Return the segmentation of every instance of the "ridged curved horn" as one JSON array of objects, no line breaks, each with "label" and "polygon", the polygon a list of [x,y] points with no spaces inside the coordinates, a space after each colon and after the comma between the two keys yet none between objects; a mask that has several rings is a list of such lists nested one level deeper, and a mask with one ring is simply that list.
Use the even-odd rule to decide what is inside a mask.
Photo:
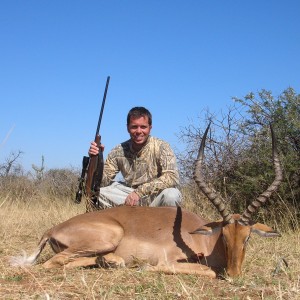
[{"label": "ridged curved horn", "polygon": [[202,139],[199,150],[197,159],[195,163],[194,175],[194,179],[196,182],[199,188],[213,204],[221,215],[225,224],[233,223],[234,221],[231,214],[227,210],[223,199],[218,195],[208,186],[203,178],[201,171],[202,166],[204,158],[204,151],[205,143],[207,135],[210,125],[210,122],[208,126],[209,127],[207,127]]},{"label": "ridged curved horn", "polygon": [[275,178],[271,185],[267,188],[267,190],[258,196],[257,199],[252,202],[247,208],[244,212],[239,221],[239,223],[243,224],[244,225],[248,225],[251,218],[251,215],[261,207],[270,197],[278,188],[283,179],[283,174],[280,162],[277,148],[277,144],[275,136],[272,125],[270,124],[271,135],[272,139],[272,145],[273,163],[275,171]]}]

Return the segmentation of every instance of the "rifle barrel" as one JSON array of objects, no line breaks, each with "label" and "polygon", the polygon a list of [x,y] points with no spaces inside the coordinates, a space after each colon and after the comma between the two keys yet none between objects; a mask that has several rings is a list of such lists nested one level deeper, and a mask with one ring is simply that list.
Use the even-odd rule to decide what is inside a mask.
[{"label": "rifle barrel", "polygon": [[104,109],[105,102],[108,88],[109,83],[110,79],[110,76],[108,76],[107,79],[104,93],[102,102],[101,109],[100,113],[97,127],[95,137],[95,142],[98,134],[99,136],[100,127],[103,113]]}]

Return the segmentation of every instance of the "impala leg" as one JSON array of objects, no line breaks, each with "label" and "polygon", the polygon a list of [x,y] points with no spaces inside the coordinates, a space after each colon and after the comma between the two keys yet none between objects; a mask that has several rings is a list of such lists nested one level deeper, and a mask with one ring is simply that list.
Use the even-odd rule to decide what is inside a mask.
[{"label": "impala leg", "polygon": [[56,254],[51,258],[43,264],[43,267],[48,269],[53,268],[58,268],[67,265],[71,260],[75,260],[75,254],[67,250],[65,250]]},{"label": "impala leg", "polygon": [[[68,248],[63,251],[56,254],[42,265],[45,268],[57,268],[63,266],[67,268],[78,267],[83,267],[88,266],[99,265],[98,259],[102,257],[103,249],[99,250],[81,250],[81,251],[77,249],[75,250],[71,248]],[[111,251],[116,247],[112,246],[104,250]]]},{"label": "impala leg", "polygon": [[123,258],[112,253],[108,253],[108,254],[102,256],[84,257],[77,257],[73,258],[71,257],[69,258],[69,262],[64,265],[67,268],[80,267],[95,266],[99,266],[105,268],[112,268],[125,267],[125,262]]},{"label": "impala leg", "polygon": [[[89,245],[86,241],[84,244],[84,249],[81,248],[82,245],[74,243],[72,247],[69,247],[62,251],[57,253],[51,258],[42,265],[46,268],[56,268],[64,266],[68,268],[77,267],[83,267],[88,266],[99,265],[98,260],[98,256],[102,257],[103,253],[108,253],[116,248],[116,243],[109,242],[105,240],[101,240],[99,239],[96,244],[100,245],[98,249],[95,246],[95,241],[91,241]],[[55,252],[58,251],[56,247],[59,243],[57,240],[53,239],[51,243],[52,248]],[[119,240],[122,238],[116,235],[115,239]]]},{"label": "impala leg", "polygon": [[80,257],[72,259],[71,260],[71,261],[66,264],[65,265],[66,268],[83,267],[93,266],[97,265],[97,257],[93,256],[95,257]]},{"label": "impala leg", "polygon": [[163,265],[151,266],[147,266],[146,269],[147,271],[162,272],[168,274],[192,274],[210,277],[211,278],[216,278],[216,273],[210,268],[206,266],[200,264],[194,263],[173,263],[175,264]]},{"label": "impala leg", "polygon": [[97,263],[98,257],[96,256],[79,256],[73,253],[67,253],[64,251],[62,252],[57,254],[43,264],[43,267],[48,269],[51,268],[58,268],[64,266],[65,268],[84,267],[90,266],[94,266],[98,265],[98,261]]},{"label": "impala leg", "polygon": [[111,268],[125,267],[125,262],[123,258],[113,253],[108,253],[108,254],[101,256],[100,255],[97,259],[97,264],[101,266],[102,267],[113,267]]}]

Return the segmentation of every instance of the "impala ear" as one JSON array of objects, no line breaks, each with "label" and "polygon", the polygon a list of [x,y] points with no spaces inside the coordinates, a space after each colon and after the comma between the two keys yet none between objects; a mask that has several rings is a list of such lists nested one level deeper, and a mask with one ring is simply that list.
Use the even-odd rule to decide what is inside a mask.
[{"label": "impala ear", "polygon": [[257,234],[262,237],[274,237],[281,236],[281,234],[274,230],[270,227],[264,224],[258,223],[255,224],[251,226],[251,230],[252,232]]},{"label": "impala ear", "polygon": [[192,232],[189,233],[191,234],[200,234],[209,236],[219,232],[222,228],[222,221],[218,222],[213,222],[202,226]]}]

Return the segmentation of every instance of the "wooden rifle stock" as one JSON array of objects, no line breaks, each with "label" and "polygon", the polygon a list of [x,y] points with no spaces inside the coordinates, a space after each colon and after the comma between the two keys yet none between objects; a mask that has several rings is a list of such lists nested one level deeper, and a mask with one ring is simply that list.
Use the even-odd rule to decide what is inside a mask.
[{"label": "wooden rifle stock", "polygon": [[94,155],[90,157],[89,163],[87,171],[86,187],[85,192],[87,197],[91,199],[95,202],[94,198],[98,196],[97,192],[99,192],[100,186],[102,180],[103,170],[103,163],[104,165],[103,157],[103,153],[101,150],[101,138],[99,134],[97,134],[95,140],[96,144],[99,149],[99,153],[98,155]]}]

